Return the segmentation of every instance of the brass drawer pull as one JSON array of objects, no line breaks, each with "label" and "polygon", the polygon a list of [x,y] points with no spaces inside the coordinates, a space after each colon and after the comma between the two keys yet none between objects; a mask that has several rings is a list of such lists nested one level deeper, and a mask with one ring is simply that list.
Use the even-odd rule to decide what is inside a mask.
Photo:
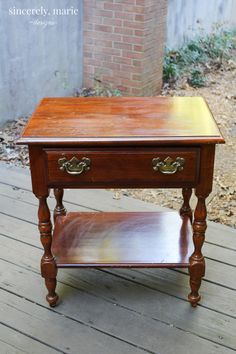
[{"label": "brass drawer pull", "polygon": [[74,175],[79,175],[86,171],[87,171],[91,168],[90,167],[91,162],[89,158],[83,157],[80,161],[77,157],[73,156],[69,161],[65,158],[60,158],[58,161],[59,166],[61,171],[65,171],[69,174]]},{"label": "brass drawer pull", "polygon": [[178,171],[182,171],[185,163],[185,159],[180,157],[177,157],[175,161],[170,157],[168,155],[168,157],[164,159],[164,163],[159,157],[152,159],[153,170],[155,171],[159,171],[163,174],[167,174],[169,175],[174,174]]}]

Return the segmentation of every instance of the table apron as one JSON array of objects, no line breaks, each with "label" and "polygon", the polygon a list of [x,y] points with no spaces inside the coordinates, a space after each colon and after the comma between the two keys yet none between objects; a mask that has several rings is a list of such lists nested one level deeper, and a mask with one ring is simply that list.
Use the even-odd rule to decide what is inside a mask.
[{"label": "table apron", "polygon": [[196,147],[180,148],[166,147],[168,148],[124,149],[110,149],[106,150],[92,149],[44,149],[44,156],[46,175],[46,179],[48,187],[53,187],[62,186],[65,188],[104,188],[108,187],[121,188],[172,188],[195,187],[199,180],[200,148]]}]

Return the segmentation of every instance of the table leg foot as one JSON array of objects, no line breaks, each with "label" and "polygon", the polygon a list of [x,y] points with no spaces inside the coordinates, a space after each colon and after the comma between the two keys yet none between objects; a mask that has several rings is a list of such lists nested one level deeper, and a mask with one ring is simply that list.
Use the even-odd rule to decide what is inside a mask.
[{"label": "table leg foot", "polygon": [[198,302],[200,301],[201,297],[198,292],[201,285],[201,281],[205,274],[205,261],[203,256],[201,259],[198,259],[190,258],[190,265],[189,269],[190,279],[190,283],[191,291],[188,296],[188,301],[191,303],[192,307],[196,307]]},{"label": "table leg foot", "polygon": [[45,260],[43,256],[41,263],[41,273],[45,281],[45,284],[48,291],[46,298],[50,306],[56,306],[57,303],[59,298],[56,292],[55,293],[57,282],[57,278],[56,280],[57,273],[57,269],[54,258],[48,259]]},{"label": "table leg foot", "polygon": [[197,307],[197,305],[201,298],[201,296],[200,296],[196,298],[191,298],[190,294],[188,298],[188,299],[192,307],[195,307],[193,308]]},{"label": "table leg foot", "polygon": [[191,292],[190,292],[188,296],[188,300],[190,303],[192,307],[196,307],[201,298],[201,297],[198,292],[198,290],[200,287],[200,283],[194,282],[194,281],[190,279]]},{"label": "table leg foot", "polygon": [[55,307],[57,305],[59,298],[56,292],[55,291],[57,282],[56,279],[52,279],[48,278],[50,279],[45,279],[45,283],[48,290],[48,295],[47,293],[46,299],[50,306],[51,307]]}]

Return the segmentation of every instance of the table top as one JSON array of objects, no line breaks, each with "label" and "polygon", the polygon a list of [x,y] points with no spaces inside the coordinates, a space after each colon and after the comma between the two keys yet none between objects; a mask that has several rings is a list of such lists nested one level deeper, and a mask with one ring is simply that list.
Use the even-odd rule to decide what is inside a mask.
[{"label": "table top", "polygon": [[42,144],[46,145],[65,144],[70,145],[79,144],[84,145],[89,144],[124,145],[167,144],[171,143],[186,144],[225,143],[211,112],[204,99],[200,97],[114,97],[110,98],[104,97],[92,97],[86,98],[70,97],[68,98],[44,98],[34,112],[18,142],[20,144]]}]

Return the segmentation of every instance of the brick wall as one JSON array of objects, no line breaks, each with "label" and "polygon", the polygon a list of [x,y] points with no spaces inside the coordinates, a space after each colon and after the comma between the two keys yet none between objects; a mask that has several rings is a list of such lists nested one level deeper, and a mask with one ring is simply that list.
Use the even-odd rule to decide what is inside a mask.
[{"label": "brick wall", "polygon": [[163,48],[165,39],[165,35],[167,4],[167,0],[84,0],[84,87],[90,87],[94,86],[94,77],[115,87],[120,89],[124,95],[153,95],[160,92],[162,81],[162,70]]}]

